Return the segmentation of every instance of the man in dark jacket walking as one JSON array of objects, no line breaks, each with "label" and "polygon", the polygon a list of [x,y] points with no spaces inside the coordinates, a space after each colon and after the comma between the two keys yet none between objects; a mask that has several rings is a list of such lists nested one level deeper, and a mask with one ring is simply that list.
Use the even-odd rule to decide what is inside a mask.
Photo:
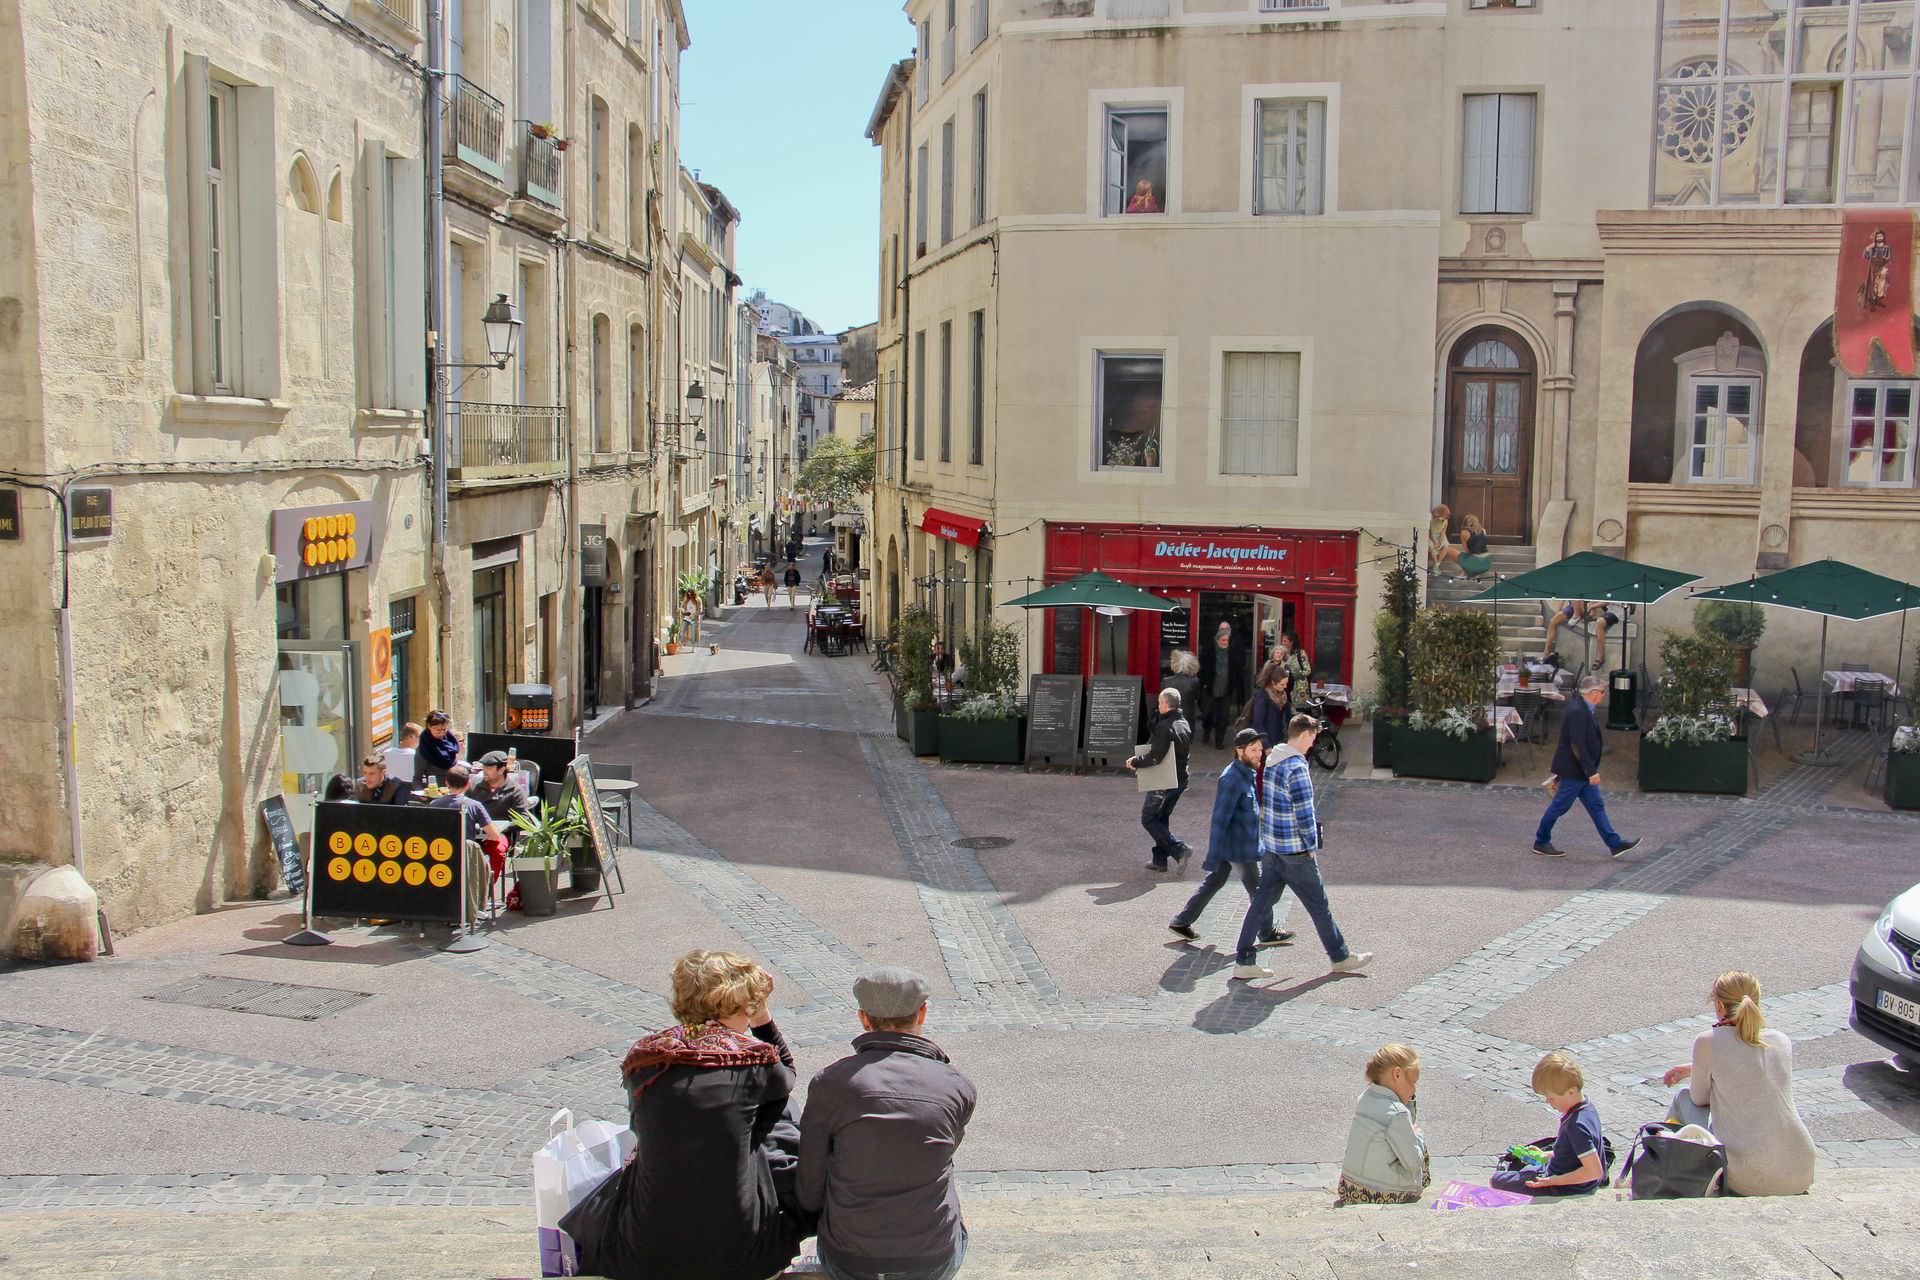
[{"label": "man in dark jacket walking", "polygon": [[865,1033],[853,1039],[854,1053],[826,1067],[812,1078],[802,1119],[797,1194],[803,1209],[821,1214],[818,1236],[821,1265],[832,1280],[948,1280],[960,1270],[967,1242],[952,1164],[975,1106],[975,1088],[924,1033],[929,984],[910,970],[892,967],[872,970],[852,984]]},{"label": "man in dark jacket walking", "polygon": [[1169,818],[1187,786],[1191,729],[1183,714],[1181,695],[1177,689],[1163,688],[1158,695],[1158,718],[1154,724],[1147,752],[1127,759],[1125,766],[1129,771],[1159,765],[1172,750],[1176,768],[1176,787],[1145,792],[1140,823],[1153,840],[1151,860],[1146,870],[1165,873],[1171,857],[1183,870],[1192,853],[1190,847],[1172,835]]},{"label": "man in dark jacket walking", "polygon": [[1211,642],[1204,646],[1199,656],[1200,704],[1205,732],[1217,749],[1225,746],[1228,729],[1247,699],[1246,654],[1235,641],[1231,622],[1222,619]]},{"label": "man in dark jacket walking", "polygon": [[1568,702],[1551,766],[1553,776],[1549,783],[1554,794],[1537,828],[1532,851],[1543,856],[1562,856],[1563,852],[1550,842],[1555,823],[1578,801],[1583,804],[1612,856],[1618,857],[1636,846],[1640,840],[1622,838],[1611,824],[1600,788],[1600,761],[1605,746],[1592,710],[1605,694],[1605,681],[1591,674],[1581,679],[1578,696]]},{"label": "man in dark jacket walking", "polygon": [[[1204,878],[1181,911],[1170,921],[1169,929],[1184,940],[1195,941],[1198,936],[1193,926],[1220,888],[1237,872],[1251,900],[1257,896],[1259,862],[1259,791],[1264,748],[1260,735],[1250,728],[1241,730],[1235,740],[1235,756],[1218,776]],[[1293,939],[1292,931],[1274,931],[1272,917],[1274,903],[1270,902],[1259,934],[1260,946],[1286,945]]]}]

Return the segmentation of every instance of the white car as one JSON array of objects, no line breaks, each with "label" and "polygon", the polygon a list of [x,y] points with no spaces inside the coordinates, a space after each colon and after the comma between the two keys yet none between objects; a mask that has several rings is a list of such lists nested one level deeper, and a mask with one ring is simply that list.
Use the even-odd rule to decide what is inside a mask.
[{"label": "white car", "polygon": [[1893,900],[1870,928],[1857,953],[1850,984],[1852,1002],[1851,1025],[1859,1034],[1893,1052],[1908,1070],[1920,1070],[1920,886],[1915,886]]}]

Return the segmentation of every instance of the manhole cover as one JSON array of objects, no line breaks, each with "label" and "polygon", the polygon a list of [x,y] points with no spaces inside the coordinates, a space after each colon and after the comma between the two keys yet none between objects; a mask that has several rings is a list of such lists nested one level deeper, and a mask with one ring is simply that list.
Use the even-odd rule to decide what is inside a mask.
[{"label": "manhole cover", "polygon": [[149,993],[145,998],[156,1001],[301,1020],[316,1020],[353,1007],[371,997],[370,993],[223,977],[200,976]]},{"label": "manhole cover", "polygon": [[987,850],[1005,848],[1014,843],[1012,838],[996,836],[977,836],[959,839],[952,842],[953,846],[974,850]]}]

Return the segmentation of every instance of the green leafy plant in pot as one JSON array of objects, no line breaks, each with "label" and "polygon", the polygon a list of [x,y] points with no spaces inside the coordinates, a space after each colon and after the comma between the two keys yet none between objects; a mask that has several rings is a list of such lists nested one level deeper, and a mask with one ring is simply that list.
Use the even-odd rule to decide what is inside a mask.
[{"label": "green leafy plant in pot", "polygon": [[964,699],[940,714],[939,747],[942,759],[958,762],[1019,763],[1022,755],[1021,717],[1018,699],[1020,672],[1020,636],[1018,628],[1010,624],[987,625],[977,640],[962,643],[962,657],[968,676]]},{"label": "green leafy plant in pot", "polygon": [[1733,692],[1733,679],[1739,657],[1732,645],[1718,633],[1666,631],[1662,633],[1661,658],[1664,669],[1658,681],[1661,714],[1642,736],[1638,781],[1643,790],[1706,792],[1716,794],[1744,794],[1747,783],[1747,746],[1734,736],[1738,714]]},{"label": "green leafy plant in pot", "polygon": [[512,863],[520,893],[522,911],[529,916],[552,916],[557,910],[556,873],[560,858],[567,855],[572,840],[587,834],[587,821],[577,798],[564,814],[544,801],[533,814],[516,810],[509,815],[510,823],[521,833],[514,850]]},{"label": "green leafy plant in pot", "polygon": [[934,618],[922,604],[911,604],[902,611],[899,629],[899,662],[902,696],[897,712],[901,718],[902,736],[916,755],[936,754],[938,749],[938,712],[932,689],[931,649],[935,633]]},{"label": "green leafy plant in pot", "polygon": [[1722,600],[1707,600],[1697,604],[1694,615],[1694,627],[1697,634],[1722,640],[1737,656],[1737,667],[1733,682],[1743,687],[1752,687],[1752,654],[1765,632],[1767,624],[1766,611],[1755,604]]},{"label": "green leafy plant in pot", "polygon": [[1373,763],[1376,768],[1392,766],[1392,735],[1397,722],[1403,721],[1409,710],[1411,625],[1418,608],[1419,576],[1411,556],[1403,556],[1384,577],[1381,605],[1374,617],[1374,649],[1372,659],[1374,687],[1366,703],[1373,729]]},{"label": "green leafy plant in pot", "polygon": [[1431,607],[1416,613],[1409,634],[1409,714],[1393,731],[1393,767],[1396,775],[1490,782],[1498,769],[1494,732],[1487,718],[1496,693],[1496,671],[1501,657],[1497,627],[1491,615],[1480,610]]}]

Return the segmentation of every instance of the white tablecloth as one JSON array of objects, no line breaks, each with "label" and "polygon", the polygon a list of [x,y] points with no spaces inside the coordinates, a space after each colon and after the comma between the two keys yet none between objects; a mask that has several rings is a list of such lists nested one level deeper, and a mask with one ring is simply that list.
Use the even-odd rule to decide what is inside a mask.
[{"label": "white tablecloth", "polygon": [[1737,702],[1744,710],[1758,718],[1765,718],[1770,714],[1767,706],[1757,692],[1751,689],[1735,688],[1733,692]]},{"label": "white tablecloth", "polygon": [[1864,680],[1881,682],[1886,685],[1889,693],[1897,696],[1900,691],[1890,676],[1877,672],[1824,671],[1823,682],[1830,691],[1837,693],[1847,693],[1852,691],[1858,682]]},{"label": "white tablecloth", "polygon": [[1497,742],[1504,743],[1515,740],[1519,728],[1523,723],[1522,717],[1516,708],[1509,706],[1495,706],[1490,713],[1495,731]]},{"label": "white tablecloth", "polygon": [[[1540,693],[1547,700],[1560,702],[1565,700],[1566,694],[1548,681],[1536,680],[1528,686],[1528,691]],[[1510,697],[1520,689],[1517,676],[1502,673],[1498,678],[1496,686],[1496,696],[1502,698]]]},{"label": "white tablecloth", "polygon": [[1350,686],[1339,683],[1310,684],[1310,692],[1313,697],[1348,706],[1352,700]]}]

